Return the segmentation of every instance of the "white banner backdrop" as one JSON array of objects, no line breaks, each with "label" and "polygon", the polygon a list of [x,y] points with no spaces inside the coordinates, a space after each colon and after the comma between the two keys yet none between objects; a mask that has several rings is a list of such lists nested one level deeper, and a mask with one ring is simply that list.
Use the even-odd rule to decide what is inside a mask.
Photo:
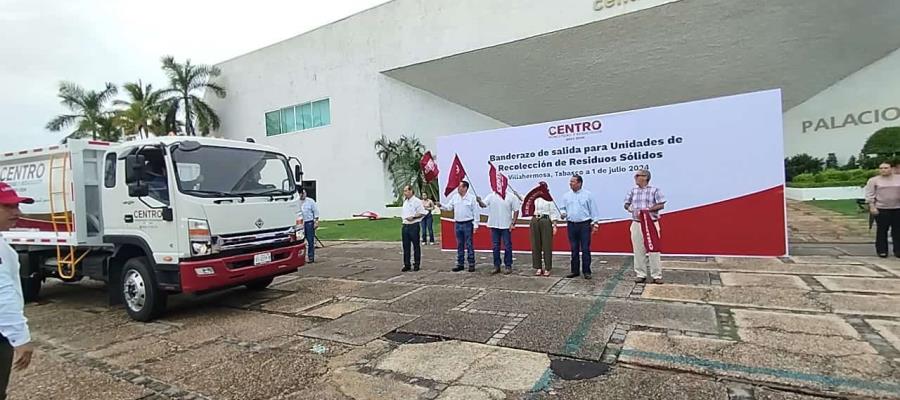
[{"label": "white banner backdrop", "polygon": [[[663,234],[695,233],[714,224],[735,224],[729,230],[745,229],[747,233],[724,237],[718,252],[714,242],[699,249],[692,247],[681,249],[672,239],[669,253],[710,254],[782,255],[786,252],[783,192],[783,134],[781,93],[778,89],[638,110],[457,135],[439,137],[437,143],[441,193],[444,188],[454,155],[460,158],[474,191],[483,197],[490,193],[488,162],[492,162],[509,180],[511,187],[523,196],[541,181],[547,182],[555,199],[569,191],[568,182],[572,174],[582,174],[585,188],[592,193],[600,207],[601,218],[606,222],[625,221],[630,217],[623,209],[624,196],[634,185],[634,171],[644,167],[652,172],[651,185],[659,187],[668,199],[664,213],[691,212],[693,228],[667,225],[663,217]],[[610,247],[599,242],[597,251],[629,251],[631,244],[609,238]],[[759,240],[762,235],[767,239],[757,246],[738,243],[743,240]],[[721,215],[739,218],[732,221],[703,221]],[[766,199],[745,197],[766,192]],[[737,199],[744,201],[722,204]]]}]

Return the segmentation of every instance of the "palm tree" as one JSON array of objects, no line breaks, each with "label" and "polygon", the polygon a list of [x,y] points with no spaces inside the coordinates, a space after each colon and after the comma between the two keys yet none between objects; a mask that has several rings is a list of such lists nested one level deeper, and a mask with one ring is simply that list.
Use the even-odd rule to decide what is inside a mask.
[{"label": "palm tree", "polygon": [[381,159],[390,175],[393,185],[392,189],[398,200],[402,199],[403,188],[407,185],[412,185],[419,193],[428,192],[434,199],[437,194],[437,182],[431,182],[426,184],[421,169],[420,162],[426,147],[415,137],[402,136],[394,142],[383,136],[375,142],[376,155]]},{"label": "palm tree", "polygon": [[152,84],[143,85],[139,79],[137,83],[127,83],[122,86],[130,100],[116,100],[113,104],[125,107],[116,112],[116,121],[118,126],[128,133],[135,134],[142,138],[147,137],[151,134],[160,135],[164,133],[164,105],[162,101],[162,91],[153,90]]},{"label": "palm tree", "polygon": [[117,140],[118,134],[111,124],[111,114],[106,108],[106,104],[117,92],[116,86],[111,83],[106,83],[103,91],[86,91],[76,84],[64,81],[60,83],[58,96],[61,100],[61,104],[69,109],[72,113],[57,116],[46,125],[46,129],[56,132],[74,124],[77,128],[67,137],[76,138],[90,135],[95,140],[100,139],[112,141]]},{"label": "palm tree", "polygon": [[169,96],[165,101],[167,105],[167,114],[166,119],[167,125],[174,126],[178,112],[183,110],[186,133],[192,136],[196,135],[195,126],[195,119],[202,133],[207,134],[212,130],[218,129],[220,125],[220,120],[218,116],[210,106],[194,93],[199,90],[210,90],[220,98],[225,98],[226,90],[217,84],[209,82],[210,79],[219,76],[221,72],[218,67],[199,64],[194,66],[189,59],[182,63],[177,63],[172,56],[162,57],[162,68],[170,80],[170,87],[162,91],[162,95]]}]

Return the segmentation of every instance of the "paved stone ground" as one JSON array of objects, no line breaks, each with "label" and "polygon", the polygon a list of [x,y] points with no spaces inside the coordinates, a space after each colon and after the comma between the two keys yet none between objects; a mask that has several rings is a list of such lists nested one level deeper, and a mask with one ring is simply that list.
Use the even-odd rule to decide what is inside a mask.
[{"label": "paved stone ground", "polygon": [[[510,275],[490,275],[489,261],[481,254],[478,272],[450,272],[454,256],[426,245],[422,272],[400,273],[398,243],[330,243],[318,252],[320,262],[308,266],[298,273],[280,278],[268,291],[252,292],[241,288],[202,297],[173,298],[165,318],[148,324],[129,321],[122,310],[105,308],[103,286],[95,282],[46,286],[42,303],[29,305],[26,311],[39,346],[33,367],[12,377],[11,399],[556,399],[731,399],[900,398],[900,260],[839,254],[799,256],[782,259],[713,258],[671,258],[664,261],[665,285],[634,284],[628,257],[594,257],[594,280],[564,279],[566,258],[556,257],[553,277],[534,277],[526,267]],[[530,257],[519,255],[515,263],[525,265]]]}]

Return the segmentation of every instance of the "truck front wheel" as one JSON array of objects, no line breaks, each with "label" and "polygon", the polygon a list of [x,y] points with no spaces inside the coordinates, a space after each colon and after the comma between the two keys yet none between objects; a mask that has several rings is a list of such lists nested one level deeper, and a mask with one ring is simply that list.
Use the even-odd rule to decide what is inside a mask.
[{"label": "truck front wheel", "polygon": [[158,287],[155,277],[145,257],[135,257],[126,261],[122,271],[121,288],[127,312],[132,319],[139,321],[149,321],[157,317],[165,310],[167,303],[167,294]]}]

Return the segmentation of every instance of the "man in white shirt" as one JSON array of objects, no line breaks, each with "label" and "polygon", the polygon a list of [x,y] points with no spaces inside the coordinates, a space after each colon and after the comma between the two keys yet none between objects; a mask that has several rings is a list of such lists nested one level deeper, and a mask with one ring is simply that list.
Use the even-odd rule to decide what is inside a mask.
[{"label": "man in white shirt", "polygon": [[301,189],[300,193],[301,211],[304,227],[304,232],[307,242],[307,249],[308,263],[315,263],[315,239],[316,231],[319,226],[319,210],[317,204],[314,199],[307,197],[306,189]]},{"label": "man in white shirt", "polygon": [[426,213],[423,203],[420,199],[413,195],[413,191],[412,186],[408,185],[404,187],[404,199],[401,217],[402,217],[402,236],[403,258],[404,266],[402,271],[407,272],[411,270],[410,253],[410,246],[412,246],[414,254],[414,262],[412,265],[412,271],[419,271],[421,259],[421,248],[419,240],[420,234],[420,224]]},{"label": "man in white shirt", "polygon": [[[31,339],[24,312],[24,300],[19,273],[20,267],[18,256],[5,239],[0,238],[0,400],[5,399],[11,369],[18,371],[25,369],[30,363],[34,348]],[[21,214],[19,204],[33,204],[33,199],[18,196],[16,192],[6,183],[0,181],[0,232],[9,231],[16,223]]]},{"label": "man in white shirt", "polygon": [[457,189],[457,193],[451,196],[447,205],[438,204],[439,208],[446,211],[454,211],[455,235],[457,243],[457,258],[456,267],[451,271],[456,272],[464,270],[464,261],[468,261],[469,272],[475,272],[475,258],[473,244],[473,236],[478,227],[478,221],[475,220],[478,216],[477,208],[478,206],[476,197],[468,192],[469,188],[468,182],[462,181]]},{"label": "man in white shirt", "polygon": [[517,221],[519,213],[519,201],[513,194],[507,194],[506,198],[501,197],[498,193],[492,192],[483,200],[477,197],[476,199],[481,207],[488,209],[488,219],[487,224],[491,231],[494,271],[491,273],[496,274],[501,271],[501,261],[500,254],[501,240],[504,251],[503,264],[505,267],[504,275],[512,273],[512,264],[513,260],[512,251],[511,233],[515,228],[515,222]]}]

